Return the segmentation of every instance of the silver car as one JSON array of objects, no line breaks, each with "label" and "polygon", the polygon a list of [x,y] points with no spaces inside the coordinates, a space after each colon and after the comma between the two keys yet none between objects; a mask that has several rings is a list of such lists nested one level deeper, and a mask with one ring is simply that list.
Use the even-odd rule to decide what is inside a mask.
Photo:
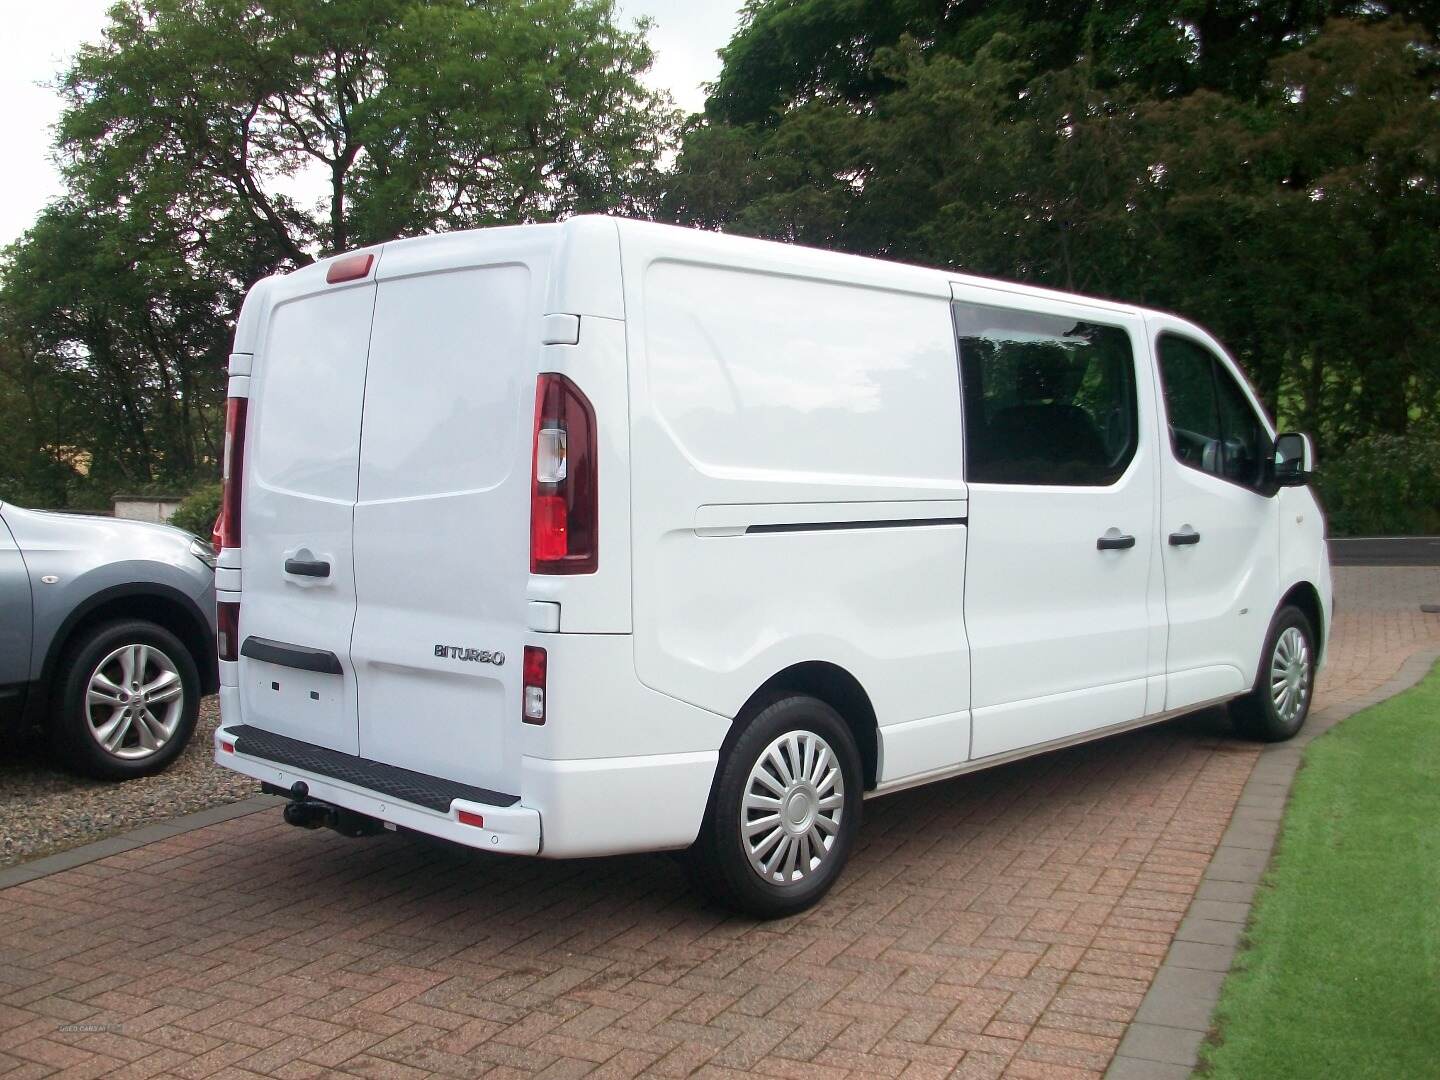
[{"label": "silver car", "polygon": [[0,503],[0,726],[41,725],[66,766],[98,778],[123,779],[159,772],[179,755],[194,730],[200,698],[218,689],[215,647],[214,558],[210,545],[178,529],[128,520],[34,511]]}]

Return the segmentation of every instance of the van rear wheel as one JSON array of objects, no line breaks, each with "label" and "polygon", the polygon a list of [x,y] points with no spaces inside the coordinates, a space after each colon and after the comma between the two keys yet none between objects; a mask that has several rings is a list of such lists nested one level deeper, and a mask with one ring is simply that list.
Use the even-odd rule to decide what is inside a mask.
[{"label": "van rear wheel", "polygon": [[1267,637],[1255,686],[1249,694],[1231,703],[1230,710],[1239,731],[1247,737],[1266,742],[1285,741],[1297,734],[1305,722],[1313,696],[1315,669],[1314,631],[1306,615],[1297,607],[1285,606],[1277,613]]},{"label": "van rear wheel", "polygon": [[690,856],[691,869],[699,885],[722,904],[760,918],[774,918],[801,912],[818,901],[834,883],[847,861],[859,823],[863,783],[859,753],[849,728],[834,709],[815,698],[797,695],[779,698],[755,714],[722,760],[709,813]]}]

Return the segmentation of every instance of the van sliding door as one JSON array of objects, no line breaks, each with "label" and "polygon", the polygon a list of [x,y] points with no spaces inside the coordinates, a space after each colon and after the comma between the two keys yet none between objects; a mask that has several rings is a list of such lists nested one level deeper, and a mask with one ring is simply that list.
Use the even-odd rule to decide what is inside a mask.
[{"label": "van sliding door", "polygon": [[1141,320],[1131,314],[957,285],[954,308],[964,399],[970,515],[964,615],[971,648],[974,717],[971,755],[974,760],[1059,740],[1145,716],[1153,677],[1156,707],[1163,668],[1164,614],[1155,537],[1156,495],[1153,391]]}]

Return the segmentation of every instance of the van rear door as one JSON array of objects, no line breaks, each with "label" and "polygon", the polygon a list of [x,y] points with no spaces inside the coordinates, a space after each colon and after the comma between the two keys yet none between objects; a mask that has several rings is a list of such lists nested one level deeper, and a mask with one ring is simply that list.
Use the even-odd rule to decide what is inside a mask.
[{"label": "van rear door", "polygon": [[359,694],[359,753],[365,758],[502,792],[519,792],[522,666],[529,559],[530,460],[545,270],[554,234],[531,227],[417,239],[387,246],[377,295],[364,406],[355,525],[355,569],[358,604],[351,648]]},{"label": "van rear door", "polygon": [[240,628],[239,691],[246,724],[352,755],[357,752],[355,680],[349,664],[349,647],[356,606],[352,546],[362,405],[375,285],[369,280],[331,285],[323,265],[304,269],[276,282],[251,371],[243,505],[243,566]]}]

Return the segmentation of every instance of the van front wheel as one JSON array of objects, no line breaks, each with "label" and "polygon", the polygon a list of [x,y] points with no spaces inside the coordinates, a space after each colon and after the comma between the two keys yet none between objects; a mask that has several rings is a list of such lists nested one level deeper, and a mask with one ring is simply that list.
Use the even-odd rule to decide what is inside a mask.
[{"label": "van front wheel", "polygon": [[690,857],[694,875],[705,890],[727,906],[764,919],[799,913],[817,902],[833,884],[847,860],[859,822],[863,783],[859,754],[849,728],[833,708],[817,699],[799,695],[778,698],[754,716],[722,760],[710,811]]},{"label": "van front wheel", "polygon": [[1249,694],[1231,703],[1231,713],[1240,732],[1250,738],[1268,742],[1284,741],[1294,736],[1305,722],[1313,695],[1315,672],[1314,632],[1306,615],[1297,607],[1285,606],[1277,613],[1267,637],[1255,686]]}]

